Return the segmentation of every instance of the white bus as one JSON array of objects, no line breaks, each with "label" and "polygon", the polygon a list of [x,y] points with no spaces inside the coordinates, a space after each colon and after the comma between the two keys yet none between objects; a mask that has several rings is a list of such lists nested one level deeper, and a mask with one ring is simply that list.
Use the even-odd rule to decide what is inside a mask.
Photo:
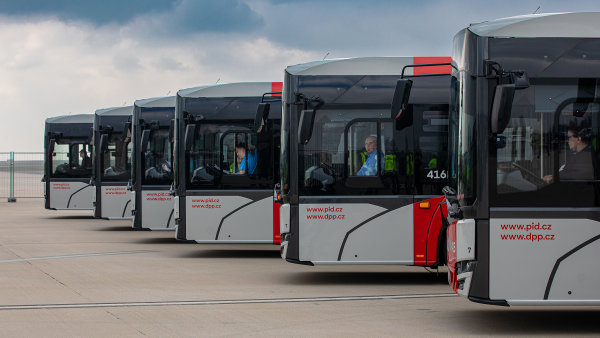
[{"label": "white bus", "polygon": [[97,110],[95,114],[94,127],[94,163],[93,180],[95,188],[94,213],[95,218],[112,219],[131,219],[131,203],[130,194],[127,187],[131,172],[131,133],[130,129],[133,106],[124,106]]},{"label": "white bus", "polygon": [[282,82],[251,82],[222,84],[178,90],[175,114],[176,135],[175,146],[175,201],[176,239],[203,243],[279,243],[279,227],[277,214],[279,205],[273,202],[273,187],[278,180],[279,156],[279,123],[281,114],[280,101],[271,103],[270,112],[261,116],[266,121],[260,133],[255,130],[255,120],[258,106],[265,98],[280,95]]},{"label": "white bus", "polygon": [[455,181],[447,191],[453,206],[449,215],[459,220],[451,224],[448,231],[449,280],[455,292],[476,302],[500,305],[600,305],[600,163],[599,159],[600,135],[600,13],[531,14],[472,25],[458,33],[454,39],[450,131],[451,177]]},{"label": "white bus", "polygon": [[173,181],[173,145],[174,129],[173,122],[174,116],[175,96],[167,96],[134,101],[134,105],[132,125],[132,158],[131,193],[132,227],[136,229],[167,230],[174,230],[174,202],[170,192]]},{"label": "white bus", "polygon": [[[309,265],[324,264],[399,264],[435,267],[445,264],[445,228],[442,223],[445,212],[442,189],[447,183],[448,164],[446,160],[450,68],[449,64],[430,67],[410,67],[416,64],[449,63],[450,57],[368,57],[318,61],[286,67],[283,93],[281,189],[282,206],[281,213],[282,258],[290,262]],[[397,83],[403,73],[412,77],[413,95],[400,119],[390,118],[390,110]],[[430,77],[431,73],[446,75]]]},{"label": "white bus", "polygon": [[91,183],[92,171],[92,148],[91,143],[94,114],[79,114],[54,117],[46,119],[45,125],[44,144],[45,153],[44,160],[44,177],[43,175],[45,205],[45,209],[57,210],[80,209],[93,210],[93,195],[94,189]]}]

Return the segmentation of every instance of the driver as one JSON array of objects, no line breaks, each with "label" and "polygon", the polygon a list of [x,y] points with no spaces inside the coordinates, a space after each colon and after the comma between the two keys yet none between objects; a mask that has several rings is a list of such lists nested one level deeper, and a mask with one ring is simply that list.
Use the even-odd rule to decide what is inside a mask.
[{"label": "driver", "polygon": [[246,151],[246,143],[240,143],[236,145],[236,155],[239,160],[241,157],[241,162],[238,168],[238,170],[235,174],[243,175],[248,173],[253,174],[256,168],[257,164],[257,157],[255,151]]},{"label": "driver", "polygon": [[[559,168],[559,177],[561,180],[592,179],[594,178],[594,174],[592,162],[592,153],[590,144],[593,133],[591,128],[577,128],[572,124],[568,129],[567,134],[568,138],[567,139],[568,146],[571,151],[568,154],[564,165]],[[547,175],[542,178],[546,183],[550,183],[554,181],[554,175]]]},{"label": "driver", "polygon": [[[375,135],[370,135],[365,140],[365,148],[368,155],[367,158],[360,169],[357,173],[357,176],[373,176],[377,175],[377,160],[378,156],[377,147],[377,139]],[[384,167],[384,160],[382,155],[381,167],[382,171]]]}]

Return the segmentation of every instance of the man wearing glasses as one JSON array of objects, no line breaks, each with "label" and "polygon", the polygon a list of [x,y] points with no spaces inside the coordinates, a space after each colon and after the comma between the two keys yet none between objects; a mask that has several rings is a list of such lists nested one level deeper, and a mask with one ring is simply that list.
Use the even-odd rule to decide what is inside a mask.
[{"label": "man wearing glasses", "polygon": [[[372,135],[365,138],[365,148],[368,155],[367,159],[363,164],[359,171],[357,172],[357,176],[373,176],[377,175],[377,160],[378,156],[377,147],[377,140],[376,136]],[[381,165],[381,170],[383,170],[384,166],[383,156],[382,158]]]}]

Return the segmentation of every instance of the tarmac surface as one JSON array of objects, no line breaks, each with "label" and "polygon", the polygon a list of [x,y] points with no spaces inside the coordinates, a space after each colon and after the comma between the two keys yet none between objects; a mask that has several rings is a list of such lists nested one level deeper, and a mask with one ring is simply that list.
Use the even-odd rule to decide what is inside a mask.
[{"label": "tarmac surface", "polygon": [[132,231],[129,221],[93,220],[91,211],[45,211],[42,199],[20,199],[15,203],[0,202],[0,336],[5,337],[39,336],[50,337],[134,337],[141,336],[174,337],[223,336],[429,336],[598,335],[600,308],[506,308],[476,304],[453,294],[447,284],[445,270],[436,273],[417,267],[389,266],[304,266],[287,263],[279,257],[279,247],[272,245],[207,245],[180,243],[173,239],[173,231]]}]

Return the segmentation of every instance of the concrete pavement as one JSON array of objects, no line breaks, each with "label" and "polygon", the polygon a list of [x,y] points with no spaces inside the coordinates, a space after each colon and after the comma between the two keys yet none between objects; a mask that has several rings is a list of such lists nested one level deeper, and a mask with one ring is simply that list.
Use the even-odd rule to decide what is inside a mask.
[{"label": "concrete pavement", "polygon": [[178,243],[171,232],[131,231],[129,221],[93,220],[90,211],[46,211],[41,200],[20,199],[17,203],[0,202],[0,324],[2,336],[42,336],[46,337],[85,336],[161,336],[391,336],[559,334],[598,335],[600,328],[595,320],[600,313],[599,308],[567,309],[500,308],[476,304],[452,295],[444,273],[435,274],[416,267],[388,266],[339,266],[311,267],[286,263],[279,256],[278,247],[269,245],[206,245]]}]

